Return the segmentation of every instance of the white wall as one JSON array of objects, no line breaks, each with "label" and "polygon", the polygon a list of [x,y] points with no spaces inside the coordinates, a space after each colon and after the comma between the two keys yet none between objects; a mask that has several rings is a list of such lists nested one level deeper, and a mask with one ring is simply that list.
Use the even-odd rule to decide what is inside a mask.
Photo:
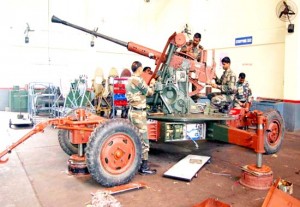
[{"label": "white wall", "polygon": [[[151,0],[149,4],[142,0],[112,0],[108,1],[100,0],[2,0],[0,8],[0,30],[1,34],[0,43],[0,67],[6,71],[6,77],[0,83],[0,87],[10,87],[14,85],[23,85],[32,81],[50,81],[55,83],[66,82],[75,78],[82,74],[87,74],[91,80],[96,68],[101,67],[107,72],[114,66],[120,71],[125,68],[129,68],[131,63],[135,60],[140,60],[146,65],[154,66],[154,61],[134,54],[122,47],[98,38],[95,41],[95,48],[89,47],[92,36],[60,24],[54,24],[49,21],[53,14],[66,21],[91,29],[98,27],[98,32],[117,38],[126,42],[131,41],[161,51],[170,35],[174,32],[182,31],[185,24],[189,25],[193,33],[198,32],[202,34],[202,45],[208,49],[215,48],[217,60],[226,54],[232,59],[232,68],[237,73],[244,71],[256,97],[283,98],[285,40],[286,36],[286,24],[277,19],[275,10],[278,1],[226,0],[163,0]],[[253,45],[236,47],[233,43],[236,37],[253,36]],[[24,44],[24,33],[27,21],[34,32],[29,32],[30,44]],[[222,69],[218,69],[218,74],[222,73]]]},{"label": "white wall", "polygon": [[[285,67],[286,69],[284,75],[284,85],[285,83],[284,93],[285,99],[292,100],[300,100],[300,80],[299,82],[300,72],[299,68],[300,66],[300,61],[299,57],[300,53],[300,37],[299,26],[300,18],[299,13],[294,20],[292,22],[295,26],[295,28],[294,33],[289,33],[291,34],[286,35],[286,40],[285,55],[286,53],[285,62]],[[295,3],[297,3],[299,9],[300,5],[300,0],[294,0]]]},{"label": "white wall", "polygon": [[[120,1],[114,0],[109,1],[97,0],[77,0],[73,1],[65,0],[27,0],[23,1],[17,0],[6,0],[1,1],[0,12],[0,26],[1,38],[0,57],[1,59],[0,66],[6,77],[0,83],[0,87],[10,87],[14,85],[18,85],[23,86],[29,82],[44,81],[58,83],[72,80],[83,74],[87,74],[91,80],[97,67],[103,68],[106,75],[113,66],[121,72],[125,68],[129,68],[132,62],[139,59],[145,66],[148,65],[154,67],[154,61],[127,51],[125,47],[120,46],[98,38],[95,41],[95,47],[90,47],[90,42],[93,36],[63,25],[51,23],[51,18],[53,14],[62,19],[75,24],[92,30],[98,27],[98,32],[102,33],[127,42],[132,41],[150,47],[155,38],[147,34],[153,24],[149,15],[157,9],[141,0]],[[27,22],[30,26],[34,31],[29,33],[29,44],[24,43],[26,24]],[[143,23],[147,20],[147,24]],[[144,30],[147,26],[148,30]]]},{"label": "white wall", "polygon": [[[191,0],[191,12],[190,22],[193,26],[194,32],[199,31],[202,35],[202,43],[204,47],[210,49],[215,48],[217,61],[218,74],[222,73],[219,59],[226,55],[230,57],[232,61],[232,68],[237,75],[241,72],[245,72],[252,89],[255,96],[259,97],[276,98],[283,98],[285,41],[286,33],[285,23],[280,21],[276,15],[276,8],[278,1],[259,1],[243,0],[239,1],[231,0],[209,0],[203,1]],[[253,44],[246,46],[235,46],[235,38],[246,36],[253,36]]]}]

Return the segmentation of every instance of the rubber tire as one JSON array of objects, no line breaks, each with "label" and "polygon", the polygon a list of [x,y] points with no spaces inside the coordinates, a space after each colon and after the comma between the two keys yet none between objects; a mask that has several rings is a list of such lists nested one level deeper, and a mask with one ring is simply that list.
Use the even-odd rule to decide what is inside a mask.
[{"label": "rubber tire", "polygon": [[[103,124],[98,126],[94,131],[90,137],[86,150],[86,159],[87,167],[93,179],[101,185],[106,187],[110,187],[124,184],[130,182],[136,173],[140,166],[141,162],[142,147],[140,139],[141,135],[136,127],[127,120],[125,119],[117,118],[109,120]],[[134,159],[126,172],[113,174],[107,171],[102,164],[100,158],[102,147],[108,139],[117,133],[125,133],[132,140],[135,147],[135,154],[133,158]]]},{"label": "rubber tire", "polygon": [[[78,152],[78,145],[76,144],[72,144],[70,141],[69,131],[68,130],[60,129],[58,132],[58,140],[61,147],[66,154],[72,156],[70,155],[77,154]],[[84,107],[78,107],[80,108],[75,108],[68,112],[65,116],[69,116],[75,113],[75,111],[82,108],[88,111],[89,112],[93,113],[93,112],[90,108]]]},{"label": "rubber tire", "polygon": [[[285,126],[284,121],[282,117],[278,111],[272,109],[267,111],[262,114],[268,119],[267,123],[265,127],[264,136],[264,144],[265,154],[273,154],[277,152],[280,148],[282,144],[282,142],[284,138]],[[269,128],[270,124],[275,124],[279,130],[278,133],[276,141],[274,143],[270,143],[268,137],[268,136],[270,132]]]},{"label": "rubber tire", "polygon": [[58,132],[58,140],[61,147],[66,154],[72,156],[70,155],[77,154],[78,152],[78,146],[77,144],[73,144],[70,142],[69,131],[67,130],[60,129]]}]

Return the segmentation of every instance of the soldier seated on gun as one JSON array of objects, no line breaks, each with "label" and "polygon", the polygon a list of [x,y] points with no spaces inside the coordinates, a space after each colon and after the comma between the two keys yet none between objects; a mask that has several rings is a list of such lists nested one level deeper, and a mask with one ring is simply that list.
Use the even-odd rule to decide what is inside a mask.
[{"label": "soldier seated on gun", "polygon": [[247,103],[251,104],[252,98],[252,92],[247,81],[245,81],[246,75],[245,73],[240,73],[238,78],[239,78],[236,84],[237,91],[235,95],[234,103],[234,107],[238,108],[245,107]]},{"label": "soldier seated on gun", "polygon": [[201,40],[201,34],[199,33],[195,33],[193,37],[193,40],[191,40],[184,45],[181,49],[180,51],[187,54],[195,59],[196,59],[199,63],[201,59],[201,55],[202,53],[203,47],[199,44]]},{"label": "soldier seated on gun", "polygon": [[213,109],[219,109],[219,112],[226,113],[229,111],[234,99],[236,91],[236,76],[234,72],[232,71],[230,67],[231,61],[229,57],[224,57],[221,61],[223,68],[224,71],[220,79],[216,75],[215,82],[216,83],[211,83],[212,88],[219,89],[220,91],[221,92],[216,92],[209,94],[208,95],[208,99],[210,99],[211,103],[210,107]]}]

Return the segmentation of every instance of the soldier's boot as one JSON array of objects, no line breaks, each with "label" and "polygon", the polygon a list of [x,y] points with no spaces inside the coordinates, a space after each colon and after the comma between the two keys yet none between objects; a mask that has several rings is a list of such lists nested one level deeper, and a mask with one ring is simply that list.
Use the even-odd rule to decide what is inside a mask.
[{"label": "soldier's boot", "polygon": [[139,174],[144,175],[152,175],[156,174],[156,169],[150,169],[150,167],[148,165],[148,160],[142,160],[142,163],[140,169],[138,170]]}]

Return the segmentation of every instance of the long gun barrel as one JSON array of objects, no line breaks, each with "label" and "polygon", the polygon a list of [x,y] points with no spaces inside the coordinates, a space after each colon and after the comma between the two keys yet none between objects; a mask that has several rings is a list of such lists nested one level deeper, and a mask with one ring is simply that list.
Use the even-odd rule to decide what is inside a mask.
[{"label": "long gun barrel", "polygon": [[52,21],[54,23],[60,23],[64,25],[69,26],[82,31],[93,35],[96,37],[100,37],[107,40],[115,43],[125,47],[127,48],[128,44],[128,43],[111,37],[98,33],[92,30],[86,29],[82,27],[75,25],[66,21],[62,20],[55,16],[52,16],[51,22]]},{"label": "long gun barrel", "polygon": [[159,52],[155,50],[142,46],[132,42],[126,42],[110,37],[92,30],[87,29],[73,24],[66,21],[62,20],[57,17],[53,15],[51,19],[52,22],[55,23],[60,23],[64,25],[69,26],[82,31],[93,35],[96,37],[100,37],[104,39],[115,43],[122,46],[126,47],[128,50],[144,56],[148,57],[157,61],[159,60],[162,54]]}]

